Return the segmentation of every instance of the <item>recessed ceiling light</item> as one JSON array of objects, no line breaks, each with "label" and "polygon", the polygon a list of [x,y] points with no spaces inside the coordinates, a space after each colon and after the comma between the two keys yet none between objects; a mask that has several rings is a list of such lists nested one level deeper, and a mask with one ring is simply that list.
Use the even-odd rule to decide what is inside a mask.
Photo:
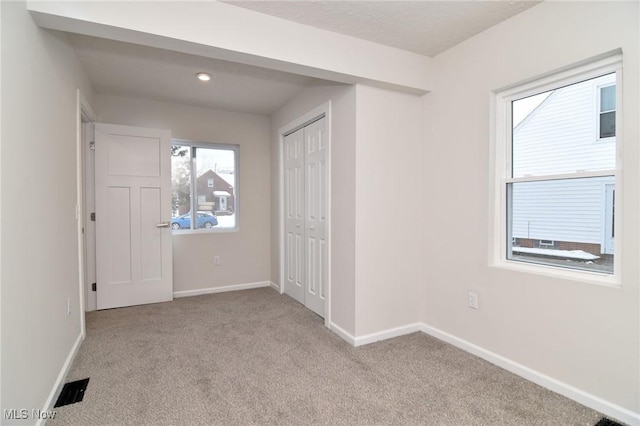
[{"label": "recessed ceiling light", "polygon": [[211,80],[211,75],[207,73],[203,72],[200,72],[196,74],[196,77],[201,81],[205,82]]}]

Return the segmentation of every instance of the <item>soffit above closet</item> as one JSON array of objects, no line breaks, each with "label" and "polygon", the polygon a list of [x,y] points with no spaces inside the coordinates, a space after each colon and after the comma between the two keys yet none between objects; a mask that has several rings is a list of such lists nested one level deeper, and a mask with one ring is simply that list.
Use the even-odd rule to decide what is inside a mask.
[{"label": "soffit above closet", "polygon": [[[268,115],[276,110],[303,88],[323,81],[314,78],[258,67],[107,39],[68,33],[68,37],[96,93],[149,99],[233,111]],[[196,78],[196,74],[202,71],[212,74],[212,80],[204,84]]]},{"label": "soffit above closet", "polygon": [[[96,93],[149,99],[232,111],[270,115],[305,87],[316,84],[323,84],[324,80],[259,67],[118,41],[77,34],[67,34]],[[434,55],[538,3],[534,1],[453,1],[271,1],[265,2],[228,1],[226,3],[312,26],[427,55]],[[203,84],[194,77],[201,70],[212,74],[212,81]]]}]

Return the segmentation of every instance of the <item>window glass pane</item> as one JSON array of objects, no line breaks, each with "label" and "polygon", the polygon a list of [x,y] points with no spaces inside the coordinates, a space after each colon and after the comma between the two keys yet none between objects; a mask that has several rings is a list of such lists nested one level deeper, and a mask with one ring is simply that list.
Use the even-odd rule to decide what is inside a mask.
[{"label": "window glass pane", "polygon": [[236,226],[236,188],[235,151],[228,149],[198,148],[195,156],[197,207],[199,218],[196,224],[197,228],[232,228]]},{"label": "window glass pane", "polygon": [[512,183],[508,185],[508,204],[509,232],[508,239],[511,243],[506,258],[513,260],[608,273],[613,273],[614,246],[614,205],[615,179],[612,175],[603,177]]},{"label": "window glass pane", "polygon": [[553,91],[546,92],[524,98],[512,103],[512,113],[513,127],[515,128],[519,125],[528,117],[533,116],[532,112],[541,105],[544,100],[546,100]]},{"label": "window glass pane", "polygon": [[[559,88],[555,90],[512,102],[513,121],[512,144],[512,177],[539,176],[568,173],[609,170],[615,169],[615,143],[603,143],[598,140],[598,133],[594,131],[601,120],[605,121],[604,132],[615,132],[615,119],[609,116],[600,119],[596,101],[597,88],[605,84],[615,84],[615,73]],[[615,106],[615,98],[605,94],[606,102]],[[610,122],[614,123],[613,130]]]},{"label": "window glass pane", "polygon": [[191,222],[189,213],[191,209],[191,151],[190,147],[173,145],[171,149],[171,160],[172,170],[171,174],[172,184],[172,229],[190,229]]},{"label": "window glass pane", "polygon": [[615,86],[608,86],[600,89],[601,90],[600,107],[601,112],[616,110],[616,92]]},{"label": "window glass pane", "polygon": [[614,137],[616,133],[615,134],[616,129],[615,124],[615,111],[611,111],[613,112],[608,112],[600,114],[600,138]]}]

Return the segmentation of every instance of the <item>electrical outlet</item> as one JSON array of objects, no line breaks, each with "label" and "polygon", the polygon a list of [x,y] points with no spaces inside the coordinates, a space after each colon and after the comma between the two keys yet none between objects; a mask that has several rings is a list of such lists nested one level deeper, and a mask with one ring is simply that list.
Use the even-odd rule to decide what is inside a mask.
[{"label": "electrical outlet", "polygon": [[469,308],[478,310],[478,296],[476,293],[470,292],[469,291],[468,298],[468,304]]},{"label": "electrical outlet", "polygon": [[220,266],[221,262],[220,260],[220,256],[214,256],[214,266]]},{"label": "electrical outlet", "polygon": [[69,297],[67,300],[67,316],[70,316],[71,312],[71,302]]}]

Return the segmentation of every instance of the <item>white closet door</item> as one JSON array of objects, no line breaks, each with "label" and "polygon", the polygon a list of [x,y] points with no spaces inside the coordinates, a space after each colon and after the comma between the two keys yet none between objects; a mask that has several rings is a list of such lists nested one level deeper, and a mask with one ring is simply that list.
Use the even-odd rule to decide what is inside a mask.
[{"label": "white closet door", "polygon": [[304,304],[304,233],[305,229],[304,220],[304,129],[300,129],[284,138],[284,191],[285,236],[284,240],[285,248],[285,293]]},{"label": "white closet door", "polygon": [[284,268],[285,272],[284,291],[289,295],[324,318],[327,280],[327,258],[328,250],[326,238],[327,192],[326,184],[327,180],[326,171],[327,141],[324,117],[284,137],[284,167],[285,251]]},{"label": "white closet door", "polygon": [[306,251],[305,260],[306,269],[305,278],[305,306],[324,318],[326,291],[327,260],[326,227],[326,163],[327,143],[325,127],[325,117],[310,124],[304,128],[305,148],[305,244]]}]

